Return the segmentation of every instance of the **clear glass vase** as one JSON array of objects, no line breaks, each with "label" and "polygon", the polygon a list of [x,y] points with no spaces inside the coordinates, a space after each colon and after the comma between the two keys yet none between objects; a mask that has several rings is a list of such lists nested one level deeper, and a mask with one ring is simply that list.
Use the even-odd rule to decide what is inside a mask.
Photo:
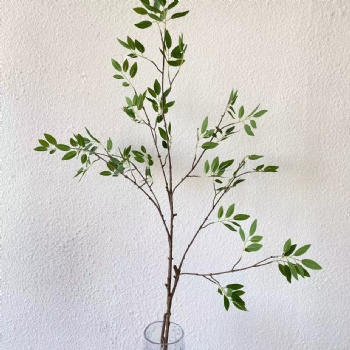
[{"label": "clear glass vase", "polygon": [[162,321],[157,321],[147,326],[144,332],[144,343],[143,350],[185,350],[184,336],[184,332],[182,328],[178,324],[170,322],[169,340],[167,344],[163,344],[160,342],[162,327]]}]

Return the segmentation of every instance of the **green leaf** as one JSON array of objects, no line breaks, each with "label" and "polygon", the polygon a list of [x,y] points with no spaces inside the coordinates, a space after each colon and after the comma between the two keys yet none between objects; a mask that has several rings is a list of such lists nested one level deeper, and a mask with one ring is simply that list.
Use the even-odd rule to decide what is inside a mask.
[{"label": "green leaf", "polygon": [[39,152],[43,152],[49,150],[47,148],[43,146],[39,146],[39,147],[34,148],[34,150]]},{"label": "green leaf", "polygon": [[132,48],[127,43],[123,41],[118,38],[117,37],[118,42],[124,47],[130,50]]},{"label": "green leaf", "polygon": [[218,218],[221,219],[223,215],[224,211],[223,207],[221,206],[218,211]]},{"label": "green leaf", "polygon": [[137,14],[143,15],[147,15],[148,13],[145,9],[141,7],[138,7],[133,9]]},{"label": "green leaf", "polygon": [[154,85],[154,90],[157,95],[159,95],[161,92],[161,86],[158,80],[155,80]]},{"label": "green leaf", "polygon": [[144,21],[140,22],[134,25],[137,27],[141,29],[145,29],[151,26],[152,26],[152,22],[148,21]]},{"label": "green leaf", "polygon": [[296,246],[298,245],[295,244],[291,245],[290,249],[285,253],[285,256],[289,256],[293,253],[296,248]]},{"label": "green leaf", "polygon": [[168,139],[167,133],[166,132],[163,128],[159,127],[159,129],[158,127],[159,133],[163,140],[167,141]]},{"label": "green leaf", "polygon": [[280,271],[282,275],[286,277],[285,266],[281,264],[278,264],[279,271]]},{"label": "green leaf", "polygon": [[70,146],[62,144],[58,144],[56,145],[57,149],[58,149],[62,151],[68,151],[72,148]]},{"label": "green leaf", "polygon": [[239,214],[235,215],[233,219],[236,220],[240,221],[249,219],[250,216],[246,214]]},{"label": "green leaf", "polygon": [[255,136],[253,132],[252,131],[251,127],[249,125],[245,124],[244,127],[244,128],[246,132],[249,136]]},{"label": "green leaf", "polygon": [[129,75],[130,73],[131,78],[134,78],[137,72],[138,68],[137,62],[136,62],[131,66],[130,70]]},{"label": "green leaf", "polygon": [[82,164],[85,164],[87,160],[87,158],[88,158],[86,154],[84,154],[81,156],[81,160]]},{"label": "green leaf", "polygon": [[88,134],[95,142],[100,143],[102,143],[96,138],[95,138],[87,128],[85,128]]},{"label": "green leaf", "polygon": [[253,160],[257,160],[263,157],[262,155],[251,155],[247,157],[249,158],[247,159]]},{"label": "green leaf", "polygon": [[307,252],[311,245],[312,244],[308,244],[308,245],[303,246],[297,250],[294,254],[294,256],[298,256],[302,255]]},{"label": "green leaf", "polygon": [[135,46],[137,50],[143,54],[145,52],[145,48],[142,43],[137,40],[135,40]]},{"label": "green leaf", "polygon": [[277,172],[279,167],[277,166],[268,166],[266,167],[265,167],[263,171],[266,172]]},{"label": "green leaf", "polygon": [[250,239],[251,242],[256,242],[254,243],[260,242],[263,238],[263,236],[255,236]]},{"label": "green leaf", "polygon": [[111,139],[110,137],[107,141],[107,150],[108,152],[112,150],[113,144],[112,140]]},{"label": "green leaf", "polygon": [[126,59],[123,64],[123,69],[125,73],[128,69],[129,67],[129,61]]},{"label": "green leaf", "polygon": [[288,239],[285,243],[284,245],[283,252],[286,253],[288,252],[291,247],[291,239]]},{"label": "green leaf", "polygon": [[227,218],[233,215],[235,208],[235,204],[233,204],[230,206],[229,207],[226,212],[226,218]]},{"label": "green leaf", "polygon": [[71,151],[67,153],[63,156],[62,160],[69,160],[73,158],[77,155],[77,152],[75,151]]},{"label": "green leaf", "polygon": [[244,115],[244,106],[241,106],[239,110],[239,113],[238,116],[240,120]]},{"label": "green leaf", "polygon": [[215,173],[219,166],[219,158],[217,157],[215,157],[212,163],[211,168],[212,172]]},{"label": "green leaf", "polygon": [[112,60],[112,64],[115,69],[120,72],[122,71],[122,69],[119,63],[113,59]]},{"label": "green leaf", "polygon": [[206,174],[207,174],[210,168],[210,165],[208,160],[207,159],[204,165],[204,170]]},{"label": "green leaf", "polygon": [[255,231],[256,233],[257,225],[257,220],[254,220],[252,224],[251,223],[250,232],[250,236],[254,235]]},{"label": "green leaf", "polygon": [[190,12],[188,11],[184,11],[186,12],[181,12],[173,14],[171,18],[172,19],[180,18],[181,17],[185,16]]},{"label": "green leaf", "polygon": [[250,120],[251,127],[255,129],[257,128],[257,125],[255,120]]},{"label": "green leaf", "polygon": [[293,276],[297,281],[298,279],[298,275],[295,265],[289,262],[288,261],[288,265],[290,269],[292,277]]},{"label": "green leaf", "polygon": [[234,163],[234,160],[229,160],[222,162],[219,167],[221,170],[225,170],[226,169]]},{"label": "green leaf", "polygon": [[202,148],[206,150],[211,149],[213,149],[218,146],[218,143],[212,142],[207,142],[203,144],[202,147]]},{"label": "green leaf", "polygon": [[304,266],[314,270],[321,270],[322,268],[319,264],[314,261],[310,259],[304,259],[301,261]]},{"label": "green leaf", "polygon": [[165,40],[166,46],[169,50],[171,48],[172,44],[172,40],[170,34],[168,30],[166,30],[165,35]]},{"label": "green leaf", "polygon": [[242,228],[240,228],[239,231],[240,236],[243,242],[245,241],[245,234]]},{"label": "green leaf", "polygon": [[203,135],[206,131],[208,126],[208,117],[206,117],[203,122],[201,128],[201,132]]},{"label": "green leaf", "polygon": [[245,247],[245,251],[250,252],[254,252],[260,250],[262,247],[262,245],[257,243],[254,243],[250,245],[246,248]]},{"label": "green leaf", "polygon": [[284,264],[285,276],[286,277],[288,282],[291,283],[291,272],[289,266],[285,265]]},{"label": "green leaf", "polygon": [[262,110],[258,112],[253,115],[253,117],[258,118],[265,114],[267,111],[268,110]]},{"label": "green leaf", "polygon": [[224,306],[227,312],[229,310],[230,304],[229,300],[225,295],[224,298]]},{"label": "green leaf", "polygon": [[174,0],[168,7],[169,10],[173,8],[178,5],[179,1],[178,0]]},{"label": "green leaf", "polygon": [[244,288],[244,286],[240,284],[230,284],[226,286],[226,288],[234,290],[238,290]]},{"label": "green leaf", "polygon": [[51,135],[46,133],[47,134],[44,134],[45,137],[48,142],[53,145],[56,145],[57,143],[56,139]]},{"label": "green leaf", "polygon": [[101,174],[99,175],[106,176],[110,176],[113,174],[109,171],[104,171],[99,173]]},{"label": "green leaf", "polygon": [[304,278],[305,276],[304,272],[304,268],[299,264],[294,265],[296,266],[296,269],[299,275],[300,275]]},{"label": "green leaf", "polygon": [[38,140],[41,146],[45,147],[49,147],[49,143],[47,141],[40,139]]},{"label": "green leaf", "polygon": [[177,67],[182,65],[185,61],[186,60],[172,60],[168,61],[168,63],[170,66]]},{"label": "green leaf", "polygon": [[226,223],[225,223],[223,223],[225,227],[234,232],[238,231],[231,225]]}]

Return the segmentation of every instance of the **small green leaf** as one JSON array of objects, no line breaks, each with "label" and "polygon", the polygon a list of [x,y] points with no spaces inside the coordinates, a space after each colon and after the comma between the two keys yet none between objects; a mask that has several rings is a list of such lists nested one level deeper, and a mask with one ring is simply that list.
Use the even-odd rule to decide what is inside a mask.
[{"label": "small green leaf", "polygon": [[229,207],[226,212],[226,218],[227,218],[233,215],[235,208],[235,204],[233,204],[230,206]]},{"label": "small green leaf", "polygon": [[163,128],[159,127],[159,129],[158,127],[159,133],[163,140],[167,141],[168,139],[167,133],[166,132]]},{"label": "small green leaf", "polygon": [[238,118],[239,116],[240,120],[244,115],[244,106],[241,106],[239,110]]},{"label": "small green leaf", "polygon": [[172,19],[180,18],[181,17],[185,16],[190,12],[188,11],[184,11],[186,12],[181,12],[173,14],[171,18]]},{"label": "small green leaf", "polygon": [[293,264],[289,262],[288,261],[288,265],[290,269],[292,277],[293,276],[297,281],[298,279],[298,274],[296,269],[294,265],[295,264]]},{"label": "small green leaf", "polygon": [[99,175],[106,176],[110,176],[113,174],[109,171],[104,171],[99,173],[101,174]]},{"label": "small green leaf", "polygon": [[239,231],[240,236],[243,242],[245,242],[245,234],[242,228],[240,228]]},{"label": "small green leaf", "polygon": [[212,163],[211,168],[212,172],[215,173],[219,166],[219,157],[215,157]]},{"label": "small green leaf", "polygon": [[148,13],[145,9],[141,7],[138,7],[133,9],[137,14],[143,15],[147,15]]},{"label": "small green leaf", "polygon": [[124,47],[130,50],[132,48],[127,43],[117,38],[118,42]]},{"label": "small green leaf", "polygon": [[221,219],[223,215],[224,211],[223,207],[221,206],[218,211],[218,218]]},{"label": "small green leaf", "polygon": [[84,164],[86,163],[87,159],[87,155],[85,154],[84,153],[81,157],[81,163]]},{"label": "small green leaf", "polygon": [[226,223],[225,223],[223,223],[225,227],[234,232],[238,231],[231,225]]},{"label": "small green leaf", "polygon": [[49,150],[45,147],[43,146],[39,146],[35,148],[34,149],[34,150],[39,152],[43,152]]},{"label": "small green leaf", "polygon": [[206,131],[208,126],[208,117],[206,117],[203,122],[201,128],[201,132],[203,135]]},{"label": "small green leaf", "polygon": [[177,67],[181,66],[185,61],[186,60],[169,60],[168,63],[170,66]]},{"label": "small green leaf", "polygon": [[169,50],[171,48],[172,44],[172,40],[170,34],[168,30],[166,30],[165,35],[165,40],[166,46]]},{"label": "small green leaf", "polygon": [[314,261],[310,259],[304,259],[301,261],[304,266],[314,270],[321,270],[322,268],[319,264]]},{"label": "small green leaf", "polygon": [[143,53],[145,52],[145,48],[142,43],[137,40],[135,40],[135,45],[136,49],[140,52]]},{"label": "small green leaf", "polygon": [[288,239],[285,243],[284,245],[283,252],[286,253],[288,252],[291,247],[291,239]]},{"label": "small green leaf", "polygon": [[257,243],[254,243],[250,245],[246,248],[245,247],[245,251],[250,252],[254,252],[260,250],[262,247],[262,245]]},{"label": "small green leaf", "polygon": [[107,150],[108,152],[112,150],[113,144],[112,140],[111,139],[110,137],[107,141]]},{"label": "small green leaf", "polygon": [[278,264],[279,271],[280,271],[282,275],[286,277],[285,266],[281,264]]},{"label": "small green leaf", "polygon": [[229,310],[230,304],[229,300],[225,295],[224,298],[224,306],[227,312]]},{"label": "small green leaf", "polygon": [[304,246],[303,246],[297,250],[294,254],[294,256],[298,256],[302,255],[307,252],[311,245],[309,244]]},{"label": "small green leaf", "polygon": [[136,62],[131,66],[130,70],[129,75],[130,73],[131,78],[134,78],[137,72],[138,68],[137,62]]},{"label": "small green leaf", "polygon": [[246,132],[249,136],[255,136],[253,132],[252,131],[251,127],[249,125],[245,124],[244,127],[244,128]]},{"label": "small green leaf", "polygon": [[154,90],[157,95],[159,95],[161,91],[161,86],[158,80],[155,80],[154,85]]},{"label": "small green leaf", "polygon": [[266,172],[277,172],[279,167],[277,166],[268,166],[266,167],[265,167],[263,171]]},{"label": "small green leaf", "polygon": [[137,27],[141,29],[145,29],[151,26],[152,26],[152,22],[148,21],[144,21],[140,22],[134,25]]},{"label": "small green leaf", "polygon": [[70,146],[62,144],[58,144],[56,145],[57,149],[59,149],[61,151],[68,151],[72,148]]},{"label": "small green leaf", "polygon": [[256,233],[257,225],[257,220],[254,220],[252,224],[251,223],[250,232],[250,236],[254,235],[255,231]]},{"label": "small green leaf", "polygon": [[238,290],[244,288],[244,286],[240,284],[230,284],[226,286],[226,288],[234,290]]},{"label": "small green leaf", "polygon": [[38,140],[41,146],[45,147],[49,147],[49,143],[47,141],[40,139]]},{"label": "small green leaf", "polygon": [[44,134],[45,137],[48,142],[53,145],[56,145],[57,143],[56,139],[51,135],[46,133],[47,134]]},{"label": "small green leaf", "polygon": [[298,245],[295,244],[291,245],[290,249],[285,253],[285,256],[289,256],[293,253],[296,248],[296,246]]},{"label": "small green leaf", "polygon": [[204,170],[206,174],[207,174],[210,168],[210,165],[208,160],[207,159],[204,165]]},{"label": "small green leaf", "polygon": [[122,69],[119,63],[113,59],[112,60],[112,64],[115,69],[120,72],[122,71]]},{"label": "small green leaf", "polygon": [[85,128],[88,134],[95,142],[100,143],[100,141],[92,135],[90,131],[86,128]]},{"label": "small green leaf", "polygon": [[247,157],[249,158],[247,159],[253,160],[257,160],[263,157],[262,155],[251,155]]},{"label": "small green leaf", "polygon": [[286,277],[288,282],[291,283],[291,277],[292,275],[291,276],[291,271],[289,267],[290,266],[284,265],[285,274],[285,278]]},{"label": "small green leaf", "polygon": [[262,110],[258,112],[253,115],[253,117],[258,118],[265,114],[267,111],[268,110]]},{"label": "small green leaf", "polygon": [[233,219],[235,220],[242,221],[240,220],[245,220],[249,219],[250,216],[246,214],[239,214],[235,215]]},{"label": "small green leaf", "polygon": [[69,160],[73,158],[77,155],[77,152],[75,151],[71,151],[67,153],[63,156],[62,160]]},{"label": "small green leaf", "polygon": [[123,69],[125,73],[128,69],[129,67],[129,61],[126,59],[123,64]]},{"label": "small green leaf", "polygon": [[218,146],[218,143],[212,142],[207,142],[203,144],[202,147],[202,148],[206,150],[211,149],[213,149]]},{"label": "small green leaf", "polygon": [[251,238],[250,241],[255,243],[260,242],[263,238],[263,236],[255,236]]}]

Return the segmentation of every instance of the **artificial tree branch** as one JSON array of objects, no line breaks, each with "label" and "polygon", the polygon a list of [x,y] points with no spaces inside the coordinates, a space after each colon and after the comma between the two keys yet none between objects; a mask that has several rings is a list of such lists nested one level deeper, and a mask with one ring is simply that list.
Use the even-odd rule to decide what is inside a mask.
[{"label": "artificial tree branch", "polygon": [[232,269],[219,272],[203,273],[185,272],[181,272],[180,275],[189,275],[203,277],[209,277],[226,274],[242,271],[253,268],[258,267],[264,266],[278,261],[280,260],[276,260],[268,261],[268,260],[281,258],[280,257],[282,256],[271,256],[269,257],[264,259],[255,264],[245,267],[238,269],[232,268]]}]

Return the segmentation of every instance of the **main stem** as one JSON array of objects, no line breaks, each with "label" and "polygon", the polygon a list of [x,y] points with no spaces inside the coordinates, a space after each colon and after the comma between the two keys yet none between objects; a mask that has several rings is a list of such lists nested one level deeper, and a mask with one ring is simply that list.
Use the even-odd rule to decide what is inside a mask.
[{"label": "main stem", "polygon": [[162,115],[164,124],[164,128],[166,132],[168,141],[168,174],[169,174],[167,190],[170,212],[170,220],[168,240],[169,251],[168,254],[168,267],[167,280],[165,285],[167,293],[166,304],[166,311],[164,315],[163,320],[161,336],[161,343],[163,344],[163,348],[167,350],[168,346],[170,326],[171,313],[173,296],[172,289],[172,280],[173,258],[173,243],[174,221],[175,214],[174,213],[173,188],[173,183],[172,164],[170,134],[165,116],[164,108],[165,106],[165,99],[164,95],[165,87],[165,67],[166,63],[165,54],[166,47],[165,40],[166,24],[165,20],[164,32],[160,31],[162,42],[163,57],[162,62],[162,77],[161,81],[162,97],[161,103],[162,105]]}]

